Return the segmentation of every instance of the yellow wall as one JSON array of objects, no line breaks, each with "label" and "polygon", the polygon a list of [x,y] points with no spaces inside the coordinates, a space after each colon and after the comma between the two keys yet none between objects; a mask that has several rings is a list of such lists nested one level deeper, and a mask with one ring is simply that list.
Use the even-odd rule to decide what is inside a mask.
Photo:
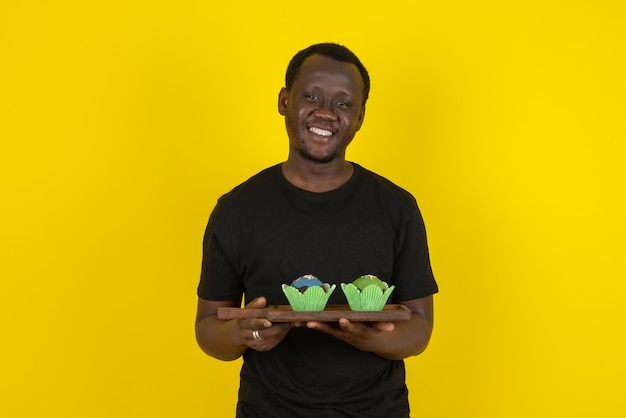
[{"label": "yellow wall", "polygon": [[373,85],[365,124],[348,157],[390,178],[415,193],[426,219],[434,266],[442,292],[436,297],[436,330],[427,353],[406,362],[414,415],[426,417],[624,417],[625,343],[624,333],[626,173],[625,9],[622,1],[501,1],[381,2],[308,3],[285,1],[246,7],[239,2],[153,1],[84,2],[64,0],[5,2],[0,7],[0,331],[0,417],[229,417],[234,409],[239,362],[223,363],[205,357],[195,345],[193,324],[203,228],[217,197],[258,170],[286,158],[287,143],[275,103],[287,62],[297,50],[317,41],[336,41],[351,47],[370,69]]}]

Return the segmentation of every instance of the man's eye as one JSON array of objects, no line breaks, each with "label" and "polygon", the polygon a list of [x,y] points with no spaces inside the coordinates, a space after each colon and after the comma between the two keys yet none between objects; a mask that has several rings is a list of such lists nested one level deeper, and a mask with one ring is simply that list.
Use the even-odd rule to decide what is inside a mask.
[{"label": "man's eye", "polygon": [[319,100],[319,96],[313,95],[306,95],[307,99],[316,101]]},{"label": "man's eye", "polygon": [[349,107],[349,103],[344,101],[339,101],[337,104],[338,106],[343,107]]}]

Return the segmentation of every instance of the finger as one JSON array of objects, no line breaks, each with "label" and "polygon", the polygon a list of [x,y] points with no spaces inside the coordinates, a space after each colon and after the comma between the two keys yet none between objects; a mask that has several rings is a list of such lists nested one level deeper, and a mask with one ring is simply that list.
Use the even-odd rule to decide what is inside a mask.
[{"label": "finger", "polygon": [[251,330],[252,339],[256,341],[261,341],[265,339],[266,338],[262,336],[259,330],[255,329],[256,330]]},{"label": "finger", "polygon": [[251,339],[258,348],[259,342],[260,344],[262,340],[264,345],[270,344],[272,347],[276,344],[282,340],[292,326],[290,323],[279,323],[275,324],[269,328],[257,328],[249,330],[248,333]]},{"label": "finger", "polygon": [[376,330],[386,332],[390,332],[394,330],[396,325],[392,322],[377,322],[373,324],[373,326]]},{"label": "finger", "polygon": [[353,333],[356,331],[356,326],[350,322],[347,318],[341,318],[339,321],[339,325],[342,330]]},{"label": "finger", "polygon": [[337,323],[331,322],[308,321],[308,322],[304,323],[307,328],[314,329],[325,332],[330,332],[337,331],[339,328]]},{"label": "finger", "polygon": [[[260,328],[268,328],[272,326],[272,323],[268,320],[264,318],[252,318],[243,321],[245,322],[240,322],[240,328],[246,328],[252,330]],[[261,296],[254,299],[245,306],[245,309],[261,309],[265,307],[267,302],[266,297]]]},{"label": "finger", "polygon": [[312,329],[333,335],[338,331],[338,327],[334,324],[329,323],[327,322],[309,321],[305,324],[307,328]]},{"label": "finger", "polygon": [[269,328],[265,329],[261,335],[264,337],[270,338],[274,337],[278,337],[282,339],[287,332],[291,329],[292,325],[291,323],[275,323]]}]

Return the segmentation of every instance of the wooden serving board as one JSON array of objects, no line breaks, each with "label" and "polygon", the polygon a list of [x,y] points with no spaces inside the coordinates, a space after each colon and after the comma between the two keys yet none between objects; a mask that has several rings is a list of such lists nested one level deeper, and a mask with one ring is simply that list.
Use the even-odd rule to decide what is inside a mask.
[{"label": "wooden serving board", "polygon": [[264,308],[245,308],[224,307],[218,308],[217,317],[223,319],[265,318],[273,322],[306,322],[310,321],[323,322],[336,322],[341,318],[345,318],[351,321],[358,322],[371,322],[409,320],[411,316],[411,310],[404,305],[398,304],[388,304],[380,311],[354,311],[350,310],[349,305],[330,305],[326,306],[325,310],[313,312],[309,311],[293,311],[290,305],[271,305]]}]

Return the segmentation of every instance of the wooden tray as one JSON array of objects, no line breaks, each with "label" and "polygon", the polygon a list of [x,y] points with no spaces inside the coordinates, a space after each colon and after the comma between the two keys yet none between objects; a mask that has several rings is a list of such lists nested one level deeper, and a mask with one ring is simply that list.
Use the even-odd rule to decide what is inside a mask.
[{"label": "wooden tray", "polygon": [[224,307],[218,308],[217,317],[223,319],[265,318],[273,322],[305,322],[309,321],[324,322],[337,322],[341,317],[356,322],[370,322],[391,321],[408,320],[411,316],[411,310],[404,305],[398,304],[389,304],[384,307],[382,311],[351,311],[348,305],[328,305],[324,311],[311,312],[309,311],[293,311],[289,305],[271,305],[265,308],[252,308],[248,309],[229,307]]}]

